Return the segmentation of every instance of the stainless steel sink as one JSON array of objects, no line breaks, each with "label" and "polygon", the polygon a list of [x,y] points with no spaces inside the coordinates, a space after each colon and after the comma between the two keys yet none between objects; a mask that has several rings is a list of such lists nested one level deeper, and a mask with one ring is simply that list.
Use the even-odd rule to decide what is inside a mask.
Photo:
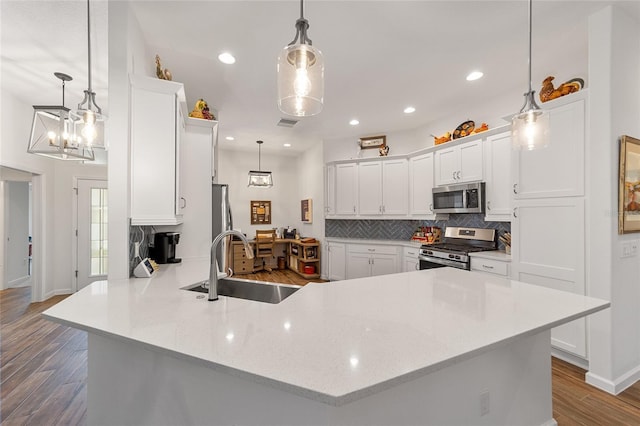
[{"label": "stainless steel sink", "polygon": [[[271,283],[260,281],[253,281],[234,278],[222,278],[218,280],[218,295],[244,299],[274,304],[279,303],[300,289],[301,287],[282,284]],[[208,293],[208,280],[204,280],[182,288],[182,289],[192,291],[204,293]]]}]

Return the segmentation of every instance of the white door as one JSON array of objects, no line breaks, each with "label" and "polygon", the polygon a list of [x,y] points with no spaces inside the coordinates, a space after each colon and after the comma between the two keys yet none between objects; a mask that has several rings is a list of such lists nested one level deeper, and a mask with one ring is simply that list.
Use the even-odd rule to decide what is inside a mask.
[{"label": "white door", "polygon": [[457,174],[459,171],[459,148],[457,147],[441,149],[435,152],[435,184],[438,186],[454,184],[458,182]]},{"label": "white door", "polygon": [[336,193],[335,189],[336,181],[336,170],[335,165],[330,165],[326,167],[326,173],[325,200],[325,216],[332,216],[336,214],[335,201]]},{"label": "white door", "polygon": [[371,276],[376,276],[390,274],[397,272],[397,265],[398,255],[377,254],[372,257],[371,262]]},{"label": "white door", "polygon": [[488,137],[484,145],[485,149],[485,153],[486,211],[485,221],[510,221],[512,212],[511,201],[512,190],[511,169],[511,136],[510,132],[500,134]]},{"label": "white door", "polygon": [[371,260],[370,255],[366,254],[356,253],[349,253],[347,259],[347,279],[353,279],[367,277],[371,276]]},{"label": "white door", "polygon": [[349,163],[347,164],[340,164],[336,165],[336,191],[335,195],[336,199],[336,215],[356,215],[356,209],[357,177],[357,163]]},{"label": "white door", "polygon": [[460,175],[456,174],[459,183],[466,182],[483,181],[483,143],[481,139],[477,141],[471,142],[459,146],[460,158]]},{"label": "white door", "polygon": [[108,233],[107,222],[108,218],[107,209],[108,198],[107,181],[103,180],[93,180],[77,179],[77,256],[76,273],[77,291],[94,281],[106,279],[108,267],[108,248],[107,239]]},{"label": "white door", "polygon": [[345,245],[340,243],[329,243],[328,247],[329,255],[329,272],[328,277],[330,281],[334,281],[343,280],[346,278],[346,272]]}]

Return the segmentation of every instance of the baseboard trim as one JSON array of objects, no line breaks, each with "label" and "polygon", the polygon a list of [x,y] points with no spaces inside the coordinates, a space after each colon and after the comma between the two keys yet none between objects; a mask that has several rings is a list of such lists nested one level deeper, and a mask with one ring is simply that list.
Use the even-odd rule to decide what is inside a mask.
[{"label": "baseboard trim", "polygon": [[43,297],[42,301],[45,301],[52,297],[59,295],[67,295],[72,294],[75,292],[70,288],[66,289],[58,289],[48,292],[47,293],[43,295]]},{"label": "baseboard trim", "polygon": [[622,375],[613,381],[597,375],[587,371],[586,378],[586,383],[613,395],[617,395],[640,380],[640,366],[636,366],[636,367]]},{"label": "baseboard trim", "polygon": [[540,425],[543,426],[558,426],[558,425],[557,421],[553,418],[547,421]]},{"label": "baseboard trim", "polygon": [[579,367],[585,370],[589,370],[589,361],[583,358],[576,356],[554,347],[551,347],[551,355],[554,357],[574,365]]},{"label": "baseboard trim", "polygon": [[27,275],[28,276],[23,276],[7,282],[7,288],[23,287],[25,282],[27,282],[31,280],[31,276]]}]

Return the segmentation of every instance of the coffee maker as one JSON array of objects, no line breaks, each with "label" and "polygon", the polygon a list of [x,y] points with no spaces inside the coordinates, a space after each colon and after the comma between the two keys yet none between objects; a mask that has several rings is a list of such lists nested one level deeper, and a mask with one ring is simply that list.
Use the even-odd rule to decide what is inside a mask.
[{"label": "coffee maker", "polygon": [[160,232],[155,234],[153,247],[150,247],[150,256],[157,264],[180,263],[182,259],[175,257],[176,251],[176,246],[179,242],[180,233],[175,232]]}]

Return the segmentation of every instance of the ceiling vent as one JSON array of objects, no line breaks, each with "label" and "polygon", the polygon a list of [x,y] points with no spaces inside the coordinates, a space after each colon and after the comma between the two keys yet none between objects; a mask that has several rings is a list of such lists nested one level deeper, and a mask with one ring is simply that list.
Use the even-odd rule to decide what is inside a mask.
[{"label": "ceiling vent", "polygon": [[297,124],[299,120],[289,119],[281,118],[279,122],[278,121],[277,126],[286,127],[292,128],[296,123]]}]

